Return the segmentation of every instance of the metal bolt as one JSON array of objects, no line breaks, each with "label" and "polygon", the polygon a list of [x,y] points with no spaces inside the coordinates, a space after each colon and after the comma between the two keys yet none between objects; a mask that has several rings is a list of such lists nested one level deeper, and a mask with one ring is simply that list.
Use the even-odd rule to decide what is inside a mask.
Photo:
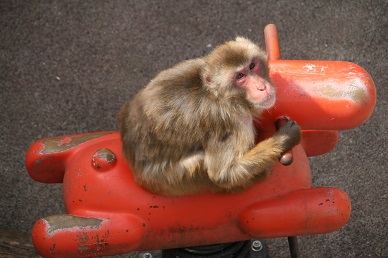
[{"label": "metal bolt", "polygon": [[143,254],[142,258],[152,258],[153,257],[152,254],[147,252],[148,253],[143,253]]},{"label": "metal bolt", "polygon": [[262,250],[263,248],[263,247],[262,243],[258,240],[254,240],[252,243],[251,248],[253,251],[258,252]]}]

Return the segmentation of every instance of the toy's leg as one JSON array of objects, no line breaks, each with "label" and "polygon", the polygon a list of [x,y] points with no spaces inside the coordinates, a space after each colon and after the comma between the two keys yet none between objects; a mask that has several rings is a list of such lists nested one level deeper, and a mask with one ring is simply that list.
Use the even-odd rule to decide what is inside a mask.
[{"label": "toy's leg", "polygon": [[132,216],[122,216],[112,219],[91,218],[68,215],[57,215],[40,219],[34,226],[32,231],[33,235],[33,243],[38,253],[44,257],[72,257],[76,256],[89,257],[122,253],[127,253],[134,250],[141,244],[145,232],[144,228],[139,220]]},{"label": "toy's leg", "polygon": [[243,211],[240,216],[240,226],[243,231],[252,236],[260,238],[294,236],[299,235],[325,233],[334,231],[345,225],[350,216],[350,200],[347,194],[335,188],[313,188],[298,190],[285,195],[269,199],[252,205]]}]

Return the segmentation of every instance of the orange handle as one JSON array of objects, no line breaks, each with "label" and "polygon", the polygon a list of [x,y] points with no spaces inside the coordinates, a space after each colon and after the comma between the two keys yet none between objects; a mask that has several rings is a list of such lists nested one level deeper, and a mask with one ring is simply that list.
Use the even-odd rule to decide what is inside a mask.
[{"label": "orange handle", "polygon": [[270,24],[265,27],[264,32],[264,33],[266,48],[267,55],[269,60],[280,60],[281,58],[280,51],[280,47],[278,37],[277,29],[276,25],[272,24]]}]

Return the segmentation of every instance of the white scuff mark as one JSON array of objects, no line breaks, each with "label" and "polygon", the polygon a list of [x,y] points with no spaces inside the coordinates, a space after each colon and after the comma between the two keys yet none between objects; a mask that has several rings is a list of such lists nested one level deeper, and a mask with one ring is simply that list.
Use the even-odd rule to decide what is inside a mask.
[{"label": "white scuff mark", "polygon": [[312,72],[321,73],[325,71],[328,67],[327,65],[307,64],[302,67],[308,71],[306,72]]},{"label": "white scuff mark", "polygon": [[315,70],[316,66],[316,65],[311,64],[307,64],[304,66],[302,67],[305,68],[309,71],[311,71]]},{"label": "white scuff mark", "polygon": [[346,74],[347,79],[348,78],[352,78],[358,75],[357,74],[356,72],[349,72],[347,73]]},{"label": "white scuff mark", "polygon": [[[333,100],[348,100],[353,103],[363,103],[368,100],[369,96],[369,92],[365,88],[362,80],[355,78],[341,80],[329,79],[314,82],[309,84],[309,87],[305,87],[303,90],[305,95],[315,97],[325,98]],[[295,89],[297,89],[299,85],[295,85]],[[293,89],[290,85],[287,89]],[[348,105],[346,108],[347,109],[351,108]]]},{"label": "white scuff mark", "polygon": [[42,220],[46,227],[46,232],[51,236],[55,235],[59,231],[63,231],[72,232],[88,230],[93,229],[99,229],[105,220],[96,218],[88,217],[83,217],[72,215],[68,215],[62,214],[64,215],[55,215],[44,218]]}]

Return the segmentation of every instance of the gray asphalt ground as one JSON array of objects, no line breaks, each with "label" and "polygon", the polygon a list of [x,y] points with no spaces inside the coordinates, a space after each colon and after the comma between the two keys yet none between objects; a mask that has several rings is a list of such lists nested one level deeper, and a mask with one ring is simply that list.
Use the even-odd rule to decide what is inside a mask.
[{"label": "gray asphalt ground", "polygon": [[[387,171],[388,79],[387,74],[388,2],[383,0],[313,1],[231,1],[172,1],[11,1],[1,0],[0,5],[0,179],[0,227],[25,231],[29,231],[35,221],[42,217],[63,212],[61,185],[47,185],[33,181],[28,175],[24,164],[26,151],[33,142],[44,137],[111,130],[117,130],[116,115],[121,105],[160,71],[182,60],[202,56],[210,51],[209,45],[215,46],[238,35],[243,35],[264,45],[263,30],[266,24],[274,23],[278,26],[283,59],[340,60],[357,63],[369,72],[374,80],[377,90],[377,105],[368,122],[354,129],[341,132],[338,146],[331,153],[311,159],[314,186],[336,186],[348,193],[352,200],[352,215],[347,225],[338,231],[324,235],[304,236],[299,238],[302,257],[388,257],[387,200]],[[268,239],[271,257],[289,257],[286,239]]]}]

